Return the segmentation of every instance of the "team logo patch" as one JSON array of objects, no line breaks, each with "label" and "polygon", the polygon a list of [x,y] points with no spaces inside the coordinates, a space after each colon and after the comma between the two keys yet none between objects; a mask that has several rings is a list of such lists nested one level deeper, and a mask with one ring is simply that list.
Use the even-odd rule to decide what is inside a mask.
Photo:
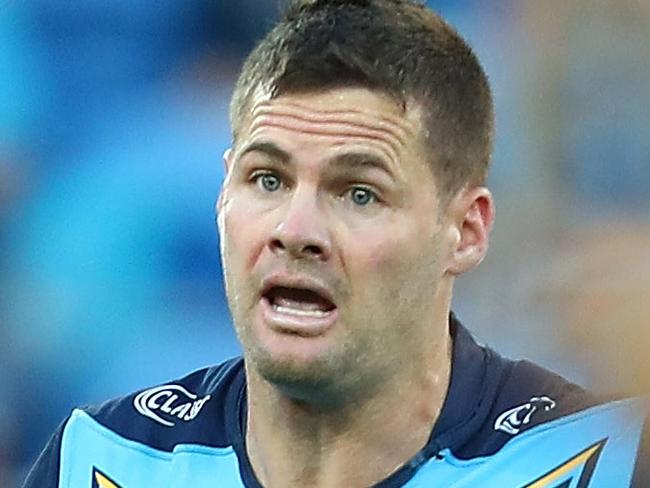
[{"label": "team logo patch", "polygon": [[496,420],[494,426],[495,430],[504,432],[511,435],[516,435],[521,431],[522,427],[526,425],[530,422],[532,417],[538,410],[549,411],[556,407],[556,402],[547,396],[532,397],[529,402],[523,405],[518,406],[508,410],[499,415]]},{"label": "team logo patch", "polygon": [[607,439],[601,440],[550,471],[531,483],[523,488],[588,488],[601,453]]},{"label": "team logo patch", "polygon": [[92,479],[92,488],[122,488],[122,487],[99,470],[93,466]]},{"label": "team logo patch", "polygon": [[182,385],[170,384],[149,389],[138,394],[133,400],[133,404],[136,410],[141,414],[167,427],[173,427],[176,421],[180,420],[186,422],[190,421],[196,418],[205,404],[211,397],[209,394],[201,398],[185,389]]}]

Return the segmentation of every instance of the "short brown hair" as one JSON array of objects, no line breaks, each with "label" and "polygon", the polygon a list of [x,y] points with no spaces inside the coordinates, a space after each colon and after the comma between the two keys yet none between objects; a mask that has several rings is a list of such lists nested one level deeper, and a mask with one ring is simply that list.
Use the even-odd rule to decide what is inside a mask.
[{"label": "short brown hair", "polygon": [[453,194],[467,184],[484,184],[492,150],[494,120],[492,99],[487,78],[476,56],[461,36],[437,14],[415,0],[291,0],[282,19],[253,50],[246,60],[236,85],[231,105],[231,125],[235,144],[246,114],[250,109],[254,94],[261,89],[276,97],[282,94],[316,91],[343,86],[357,85],[384,91],[394,97],[405,107],[408,100],[413,100],[423,108],[423,135],[432,154],[431,164],[445,194]]}]

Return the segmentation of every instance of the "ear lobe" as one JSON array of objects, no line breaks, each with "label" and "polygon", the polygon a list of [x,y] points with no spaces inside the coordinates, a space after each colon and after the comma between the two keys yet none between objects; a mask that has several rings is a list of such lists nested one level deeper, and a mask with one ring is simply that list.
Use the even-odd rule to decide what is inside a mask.
[{"label": "ear lobe", "polygon": [[455,217],[455,230],[456,238],[451,251],[451,260],[447,270],[452,274],[457,275],[470,270],[480,264],[487,252],[489,241],[489,235],[493,224],[495,211],[491,192],[486,187],[476,187],[462,191],[451,203],[452,213]]},{"label": "ear lobe", "polygon": [[215,210],[217,215],[220,214],[221,210],[223,206],[223,188],[219,193],[219,195],[215,205]]},{"label": "ear lobe", "polygon": [[215,210],[217,214],[219,214],[223,206],[224,190],[223,186],[227,178],[232,167],[233,152],[232,148],[228,148],[223,155],[224,171],[225,169],[224,181],[218,197],[217,201],[215,205]]}]

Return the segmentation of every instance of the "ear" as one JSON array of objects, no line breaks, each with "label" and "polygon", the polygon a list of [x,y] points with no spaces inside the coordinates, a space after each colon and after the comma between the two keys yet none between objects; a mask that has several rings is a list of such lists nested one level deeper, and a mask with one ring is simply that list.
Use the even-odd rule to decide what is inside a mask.
[{"label": "ear", "polygon": [[224,171],[226,176],[229,174],[232,167],[232,165],[234,157],[234,152],[232,148],[227,148],[223,155]]},{"label": "ear", "polygon": [[448,271],[455,276],[472,269],[481,263],[487,253],[489,241],[489,235],[493,224],[495,212],[492,194],[486,187],[473,187],[461,190],[452,200],[449,204],[448,214],[451,218],[452,233],[454,237],[449,260]]},{"label": "ear", "polygon": [[218,199],[216,203],[216,213],[219,213],[223,205],[224,187],[226,182],[228,178],[232,167],[233,161],[233,152],[232,148],[228,148],[223,154],[224,174],[224,179],[220,193]]}]

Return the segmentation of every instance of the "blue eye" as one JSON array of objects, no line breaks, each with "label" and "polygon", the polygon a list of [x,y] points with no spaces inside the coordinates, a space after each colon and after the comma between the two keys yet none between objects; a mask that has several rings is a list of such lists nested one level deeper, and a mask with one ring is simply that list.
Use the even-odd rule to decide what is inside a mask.
[{"label": "blue eye", "polygon": [[366,188],[360,187],[355,187],[350,190],[350,197],[352,201],[355,205],[362,206],[366,206],[370,204],[378,201],[377,195],[373,191]]},{"label": "blue eye", "polygon": [[263,174],[259,174],[254,177],[254,181],[261,190],[268,192],[274,192],[280,189],[282,183],[280,179],[276,175],[269,173],[265,173]]}]

